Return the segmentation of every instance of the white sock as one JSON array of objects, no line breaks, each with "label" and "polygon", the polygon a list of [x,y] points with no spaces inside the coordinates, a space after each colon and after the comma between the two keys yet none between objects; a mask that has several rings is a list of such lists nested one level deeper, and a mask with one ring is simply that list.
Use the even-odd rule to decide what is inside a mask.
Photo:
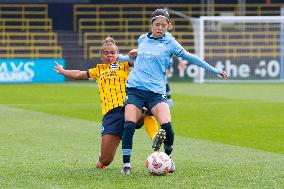
[{"label": "white sock", "polygon": [[124,163],[124,167],[131,167],[130,163]]}]

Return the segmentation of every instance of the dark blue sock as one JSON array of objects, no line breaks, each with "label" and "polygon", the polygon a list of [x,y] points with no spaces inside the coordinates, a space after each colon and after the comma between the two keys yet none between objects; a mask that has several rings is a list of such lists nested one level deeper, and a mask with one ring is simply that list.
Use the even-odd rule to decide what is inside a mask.
[{"label": "dark blue sock", "polygon": [[130,163],[131,152],[132,150],[133,137],[135,130],[135,128],[136,124],[134,122],[130,121],[126,121],[124,125],[124,133],[122,139],[122,147],[123,163]]},{"label": "dark blue sock", "polygon": [[164,142],[165,153],[168,155],[170,155],[173,149],[174,137],[174,133],[172,127],[171,122],[167,122],[169,123],[165,123],[161,125],[161,129],[164,129],[166,132],[166,138]]}]

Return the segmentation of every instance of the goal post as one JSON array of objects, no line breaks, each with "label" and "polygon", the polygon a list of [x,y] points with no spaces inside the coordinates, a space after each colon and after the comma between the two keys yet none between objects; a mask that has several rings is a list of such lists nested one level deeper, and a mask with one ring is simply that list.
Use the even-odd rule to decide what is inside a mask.
[{"label": "goal post", "polygon": [[[283,73],[284,67],[283,55],[284,43],[283,35],[284,29],[284,16],[201,16],[200,18],[192,20],[194,33],[195,47],[195,53],[200,57],[213,66],[223,68],[228,74],[230,78],[228,82],[275,82],[284,81]],[[202,69],[201,68],[198,77],[193,80],[200,83],[207,82],[218,82],[222,81],[214,75]]]},{"label": "goal post", "polygon": [[[280,28],[280,70],[281,68],[280,73],[280,79],[283,80],[284,80],[284,27],[283,20],[282,20]],[[284,14],[284,7],[282,7],[281,10],[281,15],[283,18]]]}]

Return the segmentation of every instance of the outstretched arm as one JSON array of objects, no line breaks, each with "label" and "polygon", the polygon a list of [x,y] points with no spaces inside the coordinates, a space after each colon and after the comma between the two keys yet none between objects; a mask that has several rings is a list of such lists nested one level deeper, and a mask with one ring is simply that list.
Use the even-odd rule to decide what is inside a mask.
[{"label": "outstretched arm", "polygon": [[88,78],[88,76],[87,71],[73,70],[66,70],[61,66],[63,65],[61,65],[56,62],[55,61],[56,66],[55,64],[54,71],[57,72],[59,74],[63,75],[69,78],[77,80],[87,80]]},{"label": "outstretched arm", "polygon": [[118,62],[132,62],[133,60],[128,57],[130,56],[126,55],[120,54],[118,56]]},{"label": "outstretched arm", "polygon": [[197,56],[190,53],[186,51],[181,55],[181,59],[182,58],[188,61],[189,62],[199,66],[213,73],[218,74],[224,79],[228,79],[227,73],[223,70],[219,68],[215,68],[210,65],[203,60]]},{"label": "outstretched arm", "polygon": [[187,62],[192,63],[205,69],[213,73],[218,74],[224,79],[226,79],[228,78],[227,73],[223,70],[219,68],[215,68],[210,65],[203,60],[197,56],[188,52],[173,38],[172,41],[171,46],[172,44],[172,53],[179,57],[184,58],[182,59],[189,61]]}]

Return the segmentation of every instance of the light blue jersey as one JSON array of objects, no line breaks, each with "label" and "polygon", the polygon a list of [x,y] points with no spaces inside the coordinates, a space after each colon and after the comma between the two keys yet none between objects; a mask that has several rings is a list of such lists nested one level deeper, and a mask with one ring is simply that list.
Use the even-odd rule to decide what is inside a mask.
[{"label": "light blue jersey", "polygon": [[129,56],[127,55],[119,54],[118,57],[118,62],[133,62],[136,60],[134,59],[129,58]]},{"label": "light blue jersey", "polygon": [[140,89],[150,91],[161,94],[166,94],[166,70],[170,65],[170,60],[173,55],[175,55],[184,59],[191,63],[195,64],[217,74],[221,72],[221,69],[217,69],[211,66],[198,57],[186,51],[175,39],[171,34],[167,32],[163,37],[157,39],[150,37],[150,34],[148,33],[141,35],[138,40],[138,49],[137,56],[134,67],[130,73],[128,78],[127,87]]}]

